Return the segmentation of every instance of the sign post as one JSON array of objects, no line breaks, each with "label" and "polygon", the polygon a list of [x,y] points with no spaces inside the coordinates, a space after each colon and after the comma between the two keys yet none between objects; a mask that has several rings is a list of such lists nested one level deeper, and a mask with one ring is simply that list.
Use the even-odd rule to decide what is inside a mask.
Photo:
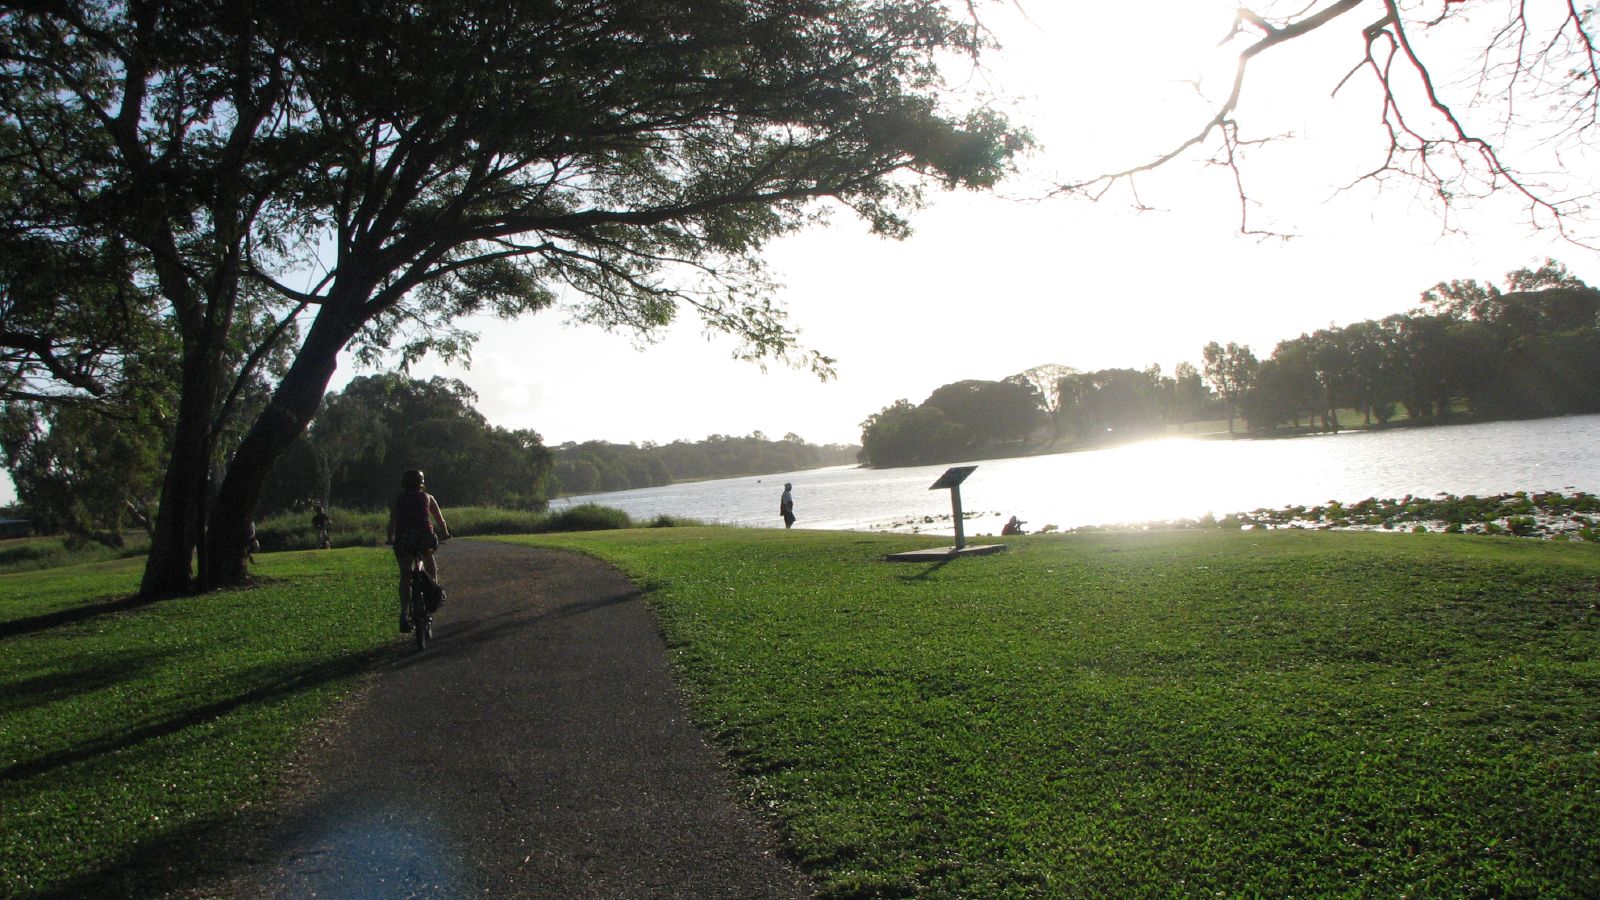
[{"label": "sign post", "polygon": [[964,522],[960,496],[960,485],[978,466],[961,466],[948,469],[928,490],[947,489],[951,490],[952,508],[952,516],[954,524],[955,548],[959,551],[965,547]]}]

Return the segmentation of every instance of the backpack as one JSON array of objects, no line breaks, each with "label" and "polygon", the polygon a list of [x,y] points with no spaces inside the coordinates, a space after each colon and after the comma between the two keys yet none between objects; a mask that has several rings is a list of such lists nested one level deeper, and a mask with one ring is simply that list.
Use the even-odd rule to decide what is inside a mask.
[{"label": "backpack", "polygon": [[425,571],[417,571],[416,579],[413,583],[416,589],[421,590],[429,613],[436,612],[445,601],[445,592],[438,582]]}]

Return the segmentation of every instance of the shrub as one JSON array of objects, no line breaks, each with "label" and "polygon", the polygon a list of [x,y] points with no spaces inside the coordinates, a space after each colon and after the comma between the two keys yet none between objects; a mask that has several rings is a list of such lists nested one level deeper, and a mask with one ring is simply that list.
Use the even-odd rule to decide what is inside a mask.
[{"label": "shrub", "polygon": [[633,524],[627,513],[621,510],[590,503],[571,507],[551,515],[547,521],[545,530],[553,532],[589,531],[632,528]]},{"label": "shrub", "polygon": [[465,535],[497,535],[534,533],[543,530],[547,519],[546,515],[526,510],[474,507],[467,507],[455,512],[445,511],[453,533]]},{"label": "shrub", "polygon": [[23,572],[81,563],[95,562],[140,555],[148,550],[148,541],[141,534],[138,539],[130,541],[120,549],[96,542],[70,541],[66,538],[50,536],[15,539],[0,542],[0,572]]}]

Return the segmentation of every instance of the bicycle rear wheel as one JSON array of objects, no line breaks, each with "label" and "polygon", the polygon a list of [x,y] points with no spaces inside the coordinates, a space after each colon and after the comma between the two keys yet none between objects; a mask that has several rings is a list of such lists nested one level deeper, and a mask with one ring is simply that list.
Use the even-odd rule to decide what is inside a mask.
[{"label": "bicycle rear wheel", "polygon": [[421,569],[412,571],[410,589],[410,607],[414,639],[417,651],[425,649],[431,636],[431,617],[427,609],[426,597],[422,587],[422,577]]}]

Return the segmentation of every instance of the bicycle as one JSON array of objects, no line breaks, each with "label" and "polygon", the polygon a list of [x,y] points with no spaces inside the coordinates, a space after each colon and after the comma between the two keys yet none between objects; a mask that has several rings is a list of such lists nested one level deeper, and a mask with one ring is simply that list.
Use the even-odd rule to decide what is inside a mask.
[{"label": "bicycle", "polygon": [[424,566],[425,551],[413,548],[410,552],[410,560],[408,566],[408,604],[414,642],[418,651],[424,651],[433,638],[432,627],[433,609],[429,609],[427,584],[429,577]]}]

